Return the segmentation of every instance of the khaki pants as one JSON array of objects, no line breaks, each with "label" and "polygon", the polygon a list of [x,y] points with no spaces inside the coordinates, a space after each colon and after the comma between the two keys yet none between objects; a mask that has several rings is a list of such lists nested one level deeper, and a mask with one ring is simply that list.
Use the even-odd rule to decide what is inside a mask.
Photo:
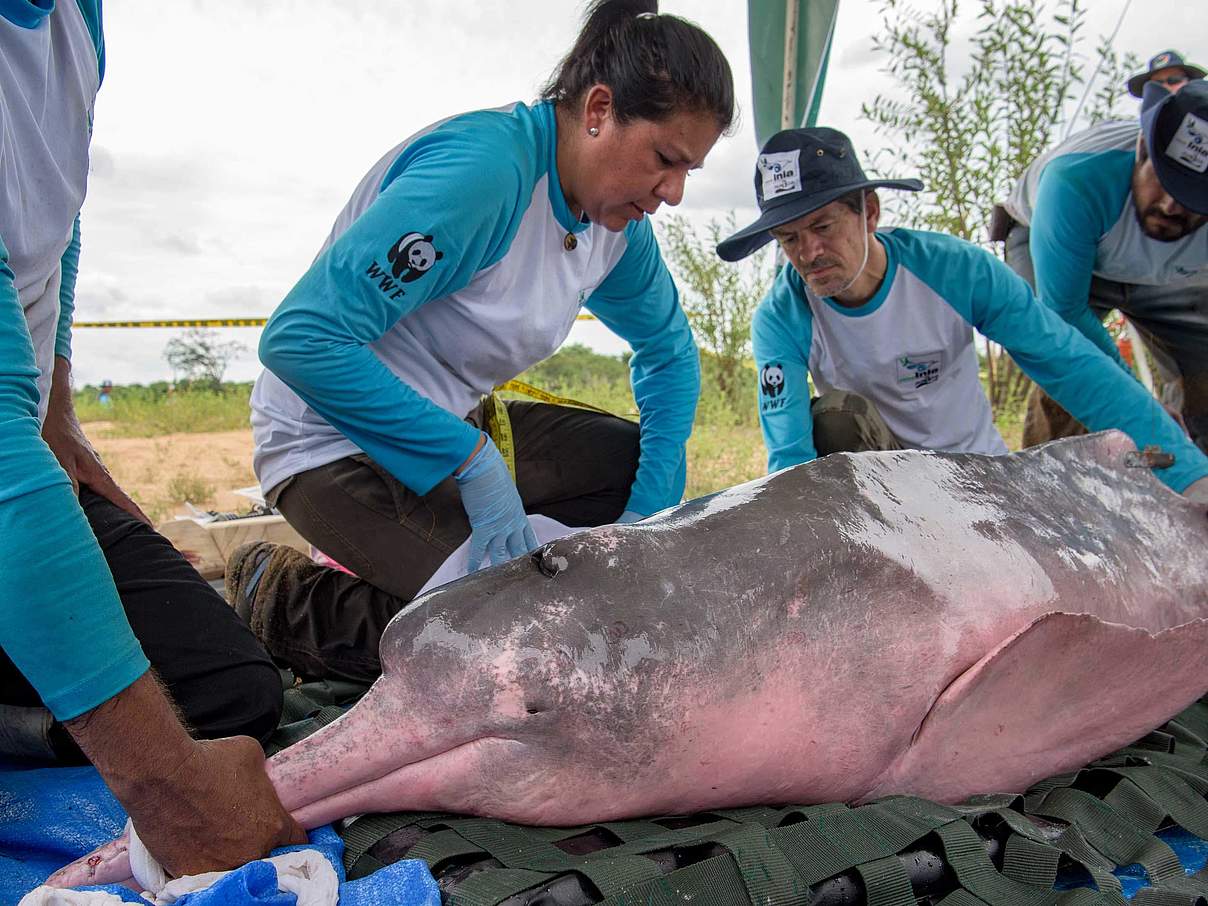
[{"label": "khaki pants", "polygon": [[857,393],[841,390],[831,390],[811,401],[811,416],[813,420],[813,443],[819,457],[838,452],[855,452],[897,450],[903,449],[901,443],[892,432],[873,403]]}]

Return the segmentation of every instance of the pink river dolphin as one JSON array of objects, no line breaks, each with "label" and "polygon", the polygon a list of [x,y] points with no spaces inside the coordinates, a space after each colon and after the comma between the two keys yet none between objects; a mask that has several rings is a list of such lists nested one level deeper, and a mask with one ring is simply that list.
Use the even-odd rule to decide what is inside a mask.
[{"label": "pink river dolphin", "polygon": [[[531,824],[567,825],[762,803],[860,802],[895,793],[951,802],[982,792],[1017,791],[1130,743],[1208,691],[1208,511],[1165,488],[1148,469],[1125,466],[1132,445],[1121,433],[1107,432],[1000,457],[910,451],[828,456],[671,509],[640,523],[585,531],[428,593],[395,616],[380,642],[383,676],[348,714],[270,760],[267,768],[284,804],[307,828],[363,812],[409,810],[463,812]],[[116,841],[56,874],[57,884],[95,883],[129,874],[123,842]]]}]

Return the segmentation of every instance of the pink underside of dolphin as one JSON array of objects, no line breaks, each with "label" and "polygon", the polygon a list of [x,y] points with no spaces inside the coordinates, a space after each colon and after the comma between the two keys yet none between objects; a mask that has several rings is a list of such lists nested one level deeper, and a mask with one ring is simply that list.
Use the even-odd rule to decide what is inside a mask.
[{"label": "pink underside of dolphin", "polygon": [[[307,827],[369,811],[448,810],[535,824],[567,825],[762,803],[858,802],[896,793],[953,803],[978,792],[1021,791],[1043,777],[1072,769],[1143,736],[1208,690],[1208,513],[1165,488],[1146,471],[1123,466],[1128,439],[1112,431],[999,458],[906,452],[831,456],[682,506],[638,524],[593,530],[548,545],[538,553],[436,590],[399,613],[381,641],[384,675],[348,714],[270,760],[268,771],[286,807]],[[117,840],[52,877],[61,886],[107,882],[130,873],[122,842]]]}]

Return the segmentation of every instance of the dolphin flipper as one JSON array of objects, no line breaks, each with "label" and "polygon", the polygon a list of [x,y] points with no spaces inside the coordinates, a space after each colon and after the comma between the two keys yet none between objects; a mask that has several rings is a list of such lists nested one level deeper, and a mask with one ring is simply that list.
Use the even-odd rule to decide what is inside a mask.
[{"label": "dolphin flipper", "polygon": [[44,883],[50,887],[70,888],[93,885],[124,883],[132,880],[132,872],[129,859],[129,836],[124,832],[120,837],[75,860],[52,874]]},{"label": "dolphin flipper", "polygon": [[[1023,790],[1045,776],[1080,767],[1089,760],[1136,740],[1208,692],[1208,619],[1200,619],[1155,633],[1098,619],[1092,615],[1055,612],[1040,617],[990,652],[946,687],[923,720],[909,748],[863,798],[908,791],[927,798],[951,802],[978,793]],[[1084,715],[1109,703],[1119,719],[1109,722],[1087,722]]]}]

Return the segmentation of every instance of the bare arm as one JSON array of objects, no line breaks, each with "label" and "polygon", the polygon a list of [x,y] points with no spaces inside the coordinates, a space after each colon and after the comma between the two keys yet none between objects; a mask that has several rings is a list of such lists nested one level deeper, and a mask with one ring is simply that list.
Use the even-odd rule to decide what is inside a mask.
[{"label": "bare arm", "polygon": [[209,741],[194,740],[188,735],[154,676],[149,671],[124,691],[65,725],[128,813],[151,854],[174,876],[231,868],[260,857],[276,846],[307,842],[305,833],[284,810],[265,772],[261,747],[248,736]]}]

